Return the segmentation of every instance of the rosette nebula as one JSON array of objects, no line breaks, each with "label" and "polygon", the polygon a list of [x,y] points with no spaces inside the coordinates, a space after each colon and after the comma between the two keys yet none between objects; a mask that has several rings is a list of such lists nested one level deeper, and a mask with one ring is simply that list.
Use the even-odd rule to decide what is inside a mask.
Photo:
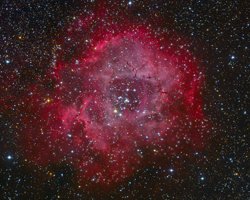
[{"label": "rosette nebula", "polygon": [[90,16],[82,19],[78,18],[67,27],[67,31],[63,37],[56,40],[54,50],[54,60],[44,82],[49,81],[49,87],[43,87],[37,83],[31,87],[29,100],[24,101],[23,109],[28,113],[22,120],[23,125],[19,132],[22,139],[22,147],[27,160],[34,165],[45,166],[53,162],[68,162],[77,172],[77,178],[82,187],[90,185],[105,187],[120,183],[131,176],[142,167],[152,162],[156,165],[162,163],[167,157],[180,155],[203,146],[205,135],[207,131],[207,122],[203,115],[202,94],[204,77],[203,72],[189,46],[181,37],[166,30],[162,30],[160,35],[150,24],[141,26],[127,23],[127,26],[120,26],[118,22],[107,22],[98,17]]}]

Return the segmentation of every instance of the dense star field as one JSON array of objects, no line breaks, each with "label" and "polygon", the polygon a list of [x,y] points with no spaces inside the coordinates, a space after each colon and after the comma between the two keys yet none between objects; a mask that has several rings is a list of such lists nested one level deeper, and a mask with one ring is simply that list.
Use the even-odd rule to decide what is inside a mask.
[{"label": "dense star field", "polygon": [[2,156],[0,170],[2,199],[202,199],[246,199],[249,195],[249,165],[248,161],[249,147],[249,115],[248,111],[249,75],[248,71],[249,63],[249,20],[246,12],[249,7],[248,2],[232,3],[191,1],[98,1],[69,1],[27,2],[19,3],[7,1],[1,4],[1,91],[1,143],[0,152]]}]

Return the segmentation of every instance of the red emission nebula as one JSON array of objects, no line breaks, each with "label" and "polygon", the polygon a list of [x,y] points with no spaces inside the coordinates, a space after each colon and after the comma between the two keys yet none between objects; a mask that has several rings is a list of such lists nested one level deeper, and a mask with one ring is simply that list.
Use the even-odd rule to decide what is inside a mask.
[{"label": "red emission nebula", "polygon": [[54,89],[47,89],[35,83],[23,98],[21,107],[29,114],[22,117],[22,127],[19,131],[22,149],[25,157],[32,165],[46,166],[52,162],[68,162],[77,173],[77,179],[84,188],[86,183],[106,187],[119,183],[132,175],[140,168],[154,162],[154,165],[161,165],[167,157],[185,154],[185,149],[195,151],[203,146],[207,131],[207,121],[203,116],[202,91],[204,83],[204,75],[188,45],[181,37],[166,30],[156,31],[150,24],[138,25],[129,24],[122,26],[114,20],[105,20],[91,15],[87,17],[75,19],[68,27],[64,37],[56,41],[52,66],[45,79],[52,81]]}]

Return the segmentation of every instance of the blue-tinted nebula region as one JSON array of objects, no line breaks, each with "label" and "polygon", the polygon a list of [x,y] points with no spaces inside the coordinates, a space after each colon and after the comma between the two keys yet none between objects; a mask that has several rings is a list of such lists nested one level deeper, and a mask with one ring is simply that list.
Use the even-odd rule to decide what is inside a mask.
[{"label": "blue-tinted nebula region", "polygon": [[[185,149],[196,149],[202,147],[207,129],[207,121],[204,119],[202,101],[203,73],[189,47],[177,34],[173,35],[166,31],[159,35],[153,29],[150,24],[141,26],[128,23],[126,27],[120,26],[118,22],[113,21],[104,25],[102,20],[92,15],[86,18],[77,19],[68,27],[64,37],[55,42],[53,65],[46,77],[54,83],[53,90],[43,89],[36,84],[29,90],[33,92],[32,99],[24,103],[24,108],[29,114],[23,120],[25,125],[20,132],[24,154],[30,162],[36,165],[45,166],[52,162],[67,161],[77,172],[77,178],[82,187],[93,185],[104,187],[120,183],[125,180],[142,167],[156,160],[164,161],[166,157],[185,153]],[[97,28],[93,28],[94,21]],[[160,161],[154,165],[161,165]]]}]

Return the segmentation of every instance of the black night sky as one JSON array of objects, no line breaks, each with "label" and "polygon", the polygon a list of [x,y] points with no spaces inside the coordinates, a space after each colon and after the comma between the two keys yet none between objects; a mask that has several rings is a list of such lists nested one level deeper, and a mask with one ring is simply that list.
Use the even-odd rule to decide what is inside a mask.
[{"label": "black night sky", "polygon": [[250,93],[250,18],[250,2],[246,0],[225,1],[213,0],[178,0],[174,1],[152,0],[93,0],[51,1],[25,0],[21,1],[3,0],[0,4],[0,135],[0,199],[169,199],[250,199],[249,133],[250,119],[249,97]]}]

